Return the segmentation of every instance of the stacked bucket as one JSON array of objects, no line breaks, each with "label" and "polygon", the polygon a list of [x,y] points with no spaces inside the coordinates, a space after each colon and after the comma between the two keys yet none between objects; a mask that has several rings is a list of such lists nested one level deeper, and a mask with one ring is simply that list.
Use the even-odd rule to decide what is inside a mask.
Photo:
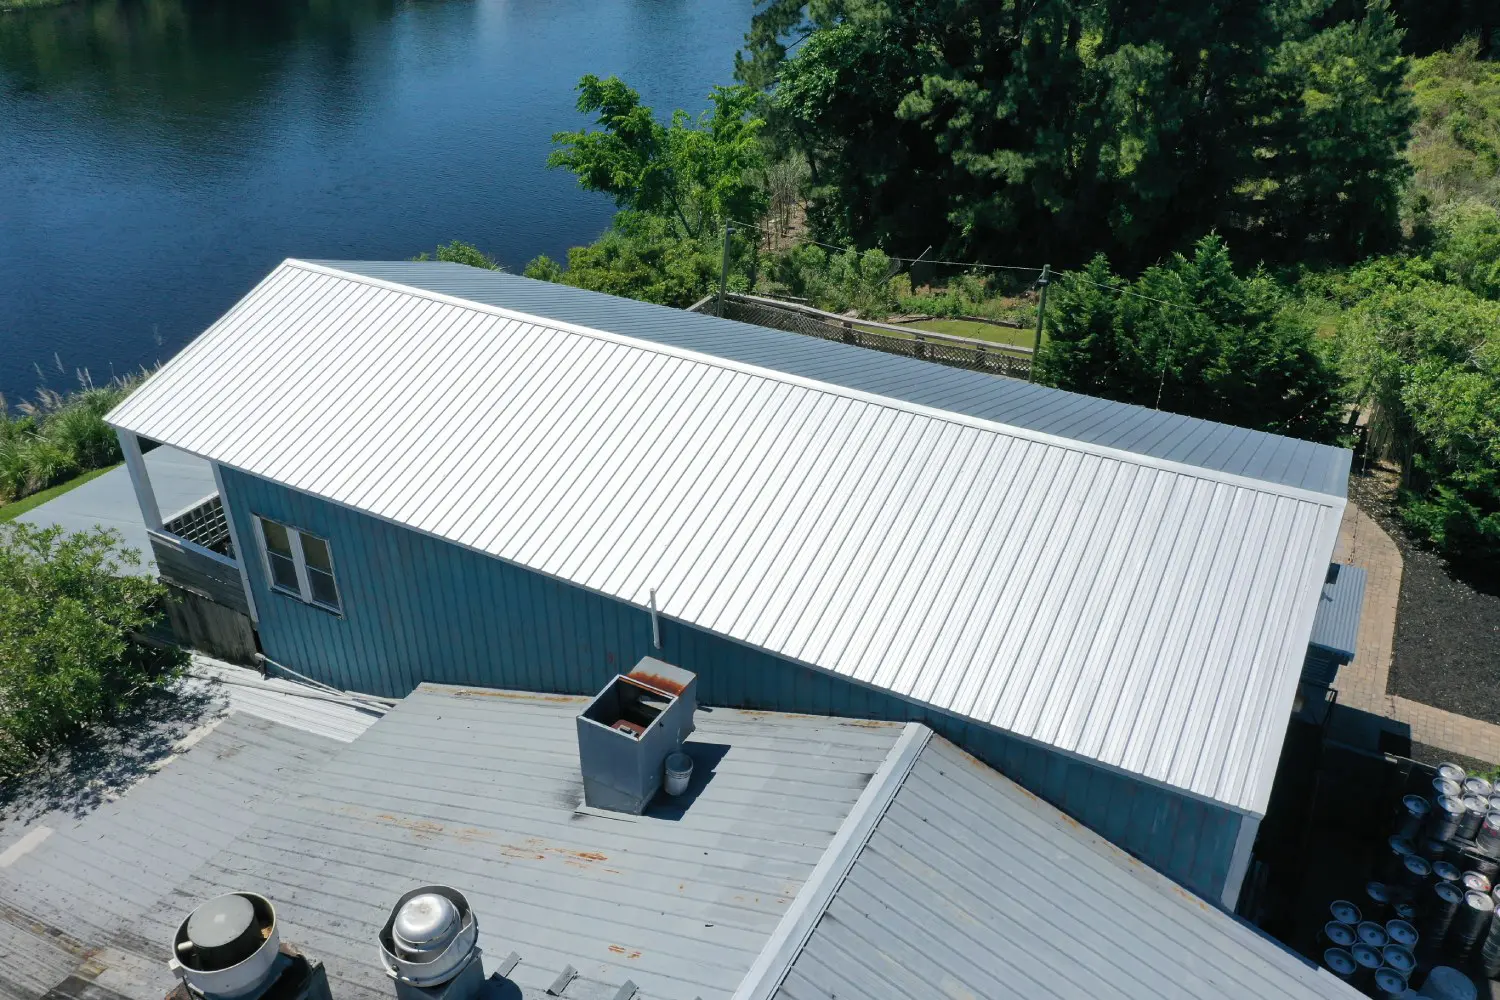
[{"label": "stacked bucket", "polygon": [[1492,979],[1500,974],[1500,921],[1493,920],[1500,892],[1492,883],[1500,872],[1500,789],[1452,764],[1439,765],[1428,795],[1408,794],[1401,799],[1394,828],[1377,869],[1359,899],[1332,902],[1322,937],[1325,967],[1369,995],[1387,1000],[1413,996],[1412,983],[1437,966],[1466,968]]}]

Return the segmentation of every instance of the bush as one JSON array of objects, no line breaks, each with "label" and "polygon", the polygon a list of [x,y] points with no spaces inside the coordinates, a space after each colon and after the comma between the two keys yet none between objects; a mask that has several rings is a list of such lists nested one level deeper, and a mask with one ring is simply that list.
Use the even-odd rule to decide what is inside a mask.
[{"label": "bush", "polygon": [[890,257],[877,248],[861,253],[852,248],[841,251],[829,251],[814,244],[801,244],[774,258],[768,270],[770,278],[793,296],[807,299],[818,308],[841,313],[852,311],[865,318],[880,319],[889,315],[898,305],[896,290],[891,282],[892,270]]},{"label": "bush", "polygon": [[433,260],[463,264],[483,269],[500,271],[504,270],[498,262],[481,251],[474,245],[455,240],[447,244],[439,244],[433,257],[424,252],[412,259],[416,261],[428,261]]},{"label": "bush", "polygon": [[1341,392],[1336,371],[1326,362],[1309,329],[1282,314],[1287,295],[1261,270],[1242,278],[1233,271],[1227,245],[1215,235],[1200,239],[1191,258],[1180,253],[1131,282],[1116,276],[1102,255],[1081,272],[1061,274],[1053,287],[1047,313],[1047,340],[1037,360],[1037,380],[1062,388],[1217,421],[1314,440],[1331,440],[1336,431]]},{"label": "bush", "polygon": [[1337,340],[1338,358],[1355,398],[1371,407],[1371,445],[1401,463],[1405,476],[1401,513],[1411,529],[1460,564],[1500,561],[1500,303],[1485,299],[1466,288],[1433,280],[1434,266],[1422,260],[1384,259],[1361,268],[1339,283],[1335,292],[1354,299],[1340,322]]},{"label": "bush", "polygon": [[68,396],[41,389],[35,402],[22,404],[19,415],[12,415],[0,397],[0,504],[8,503],[47,488],[80,473],[122,461],[115,431],[105,423],[103,417],[131,391],[137,379],[117,379],[104,386],[93,386],[84,375],[82,389]]},{"label": "bush", "polygon": [[181,649],[148,645],[135,639],[158,622],[166,588],[150,577],[119,575],[123,566],[139,564],[139,555],[132,550],[117,551],[118,533],[101,529],[66,535],[58,528],[38,528],[22,523],[0,525],[0,778],[9,778],[83,731],[109,719],[141,693],[174,679],[187,658]]},{"label": "bush", "polygon": [[[670,306],[687,307],[717,287],[722,259],[722,236],[716,233],[702,238],[685,238],[678,233],[669,219],[627,209],[616,214],[613,225],[595,243],[569,249],[567,268],[542,255],[526,265],[525,276]],[[754,247],[738,239],[731,246],[731,288],[746,288],[745,273],[754,267]]]}]

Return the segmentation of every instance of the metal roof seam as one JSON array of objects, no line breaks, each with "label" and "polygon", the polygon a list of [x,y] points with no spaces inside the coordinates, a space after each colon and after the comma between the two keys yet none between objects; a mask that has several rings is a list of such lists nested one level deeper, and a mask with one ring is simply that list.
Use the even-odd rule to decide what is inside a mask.
[{"label": "metal roof seam", "polygon": [[1155,466],[1175,473],[1213,479],[1233,485],[1325,503],[1337,498],[1329,494],[1234,473],[1162,459],[1123,448],[1099,445],[937,407],[928,406],[726,358],[576,324],[446,295],[419,287],[332,268],[290,258],[282,266],[292,266],[473,309],[485,311],[568,333],[626,343],[640,349],[670,355],[700,363],[740,370],[749,374],[820,391],[852,396],[880,406],[904,409],[948,422],[977,425],[983,429],[1028,438],[1042,444]]},{"label": "metal roof seam", "polygon": [[932,731],[920,723],[906,723],[901,734],[849,813],[812,873],[807,878],[734,993],[731,1000],[771,1000],[842,885],[933,736]]}]

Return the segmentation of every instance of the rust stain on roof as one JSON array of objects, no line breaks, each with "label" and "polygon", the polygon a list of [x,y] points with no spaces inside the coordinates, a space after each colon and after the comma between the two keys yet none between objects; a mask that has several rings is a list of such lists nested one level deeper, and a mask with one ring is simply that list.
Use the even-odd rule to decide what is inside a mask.
[{"label": "rust stain on roof", "polygon": [[684,685],[646,670],[638,670],[625,675],[630,679],[664,694],[676,697],[681,695],[684,689]]},{"label": "rust stain on roof", "polygon": [[479,697],[528,702],[568,703],[581,702],[588,700],[580,696],[538,693],[495,689],[473,688],[456,688],[448,692],[456,697]]},{"label": "rust stain on roof", "polygon": [[621,955],[628,959],[633,960],[641,957],[642,952],[638,950],[628,950],[623,946],[612,944],[607,947],[610,952]]}]

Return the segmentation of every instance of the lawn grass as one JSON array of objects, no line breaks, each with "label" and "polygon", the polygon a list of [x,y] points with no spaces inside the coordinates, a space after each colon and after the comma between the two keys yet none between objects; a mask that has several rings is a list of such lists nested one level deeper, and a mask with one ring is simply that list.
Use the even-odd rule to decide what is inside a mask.
[{"label": "lawn grass", "polygon": [[965,320],[947,319],[934,319],[903,324],[924,330],[1014,346],[1031,347],[1034,339],[1034,331],[1029,329],[1018,329]]},{"label": "lawn grass", "polygon": [[118,467],[118,464],[93,470],[60,484],[0,507],[0,523],[11,521],[30,510]]}]

